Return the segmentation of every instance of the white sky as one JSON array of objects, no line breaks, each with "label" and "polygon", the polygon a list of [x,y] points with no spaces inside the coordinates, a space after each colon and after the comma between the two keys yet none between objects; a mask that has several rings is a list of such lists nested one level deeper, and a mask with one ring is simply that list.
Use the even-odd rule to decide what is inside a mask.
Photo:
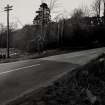
[{"label": "white sky", "polygon": [[[10,22],[14,22],[18,21],[19,24],[19,20],[23,25],[28,24],[32,24],[32,21],[36,14],[35,13],[36,9],[37,11],[41,3],[41,0],[0,0],[0,23],[6,24],[6,13],[4,11],[4,7],[8,4],[9,4],[13,6],[13,10],[9,13],[11,14],[10,18]],[[70,15],[70,13],[74,10],[72,9],[76,8],[80,7],[84,5],[85,6],[90,6],[88,5],[92,4],[93,0],[58,0],[58,5],[59,7],[54,10],[55,12],[60,10],[60,12],[66,12],[64,13]],[[20,23],[19,25],[18,23],[18,27],[21,27]],[[49,2],[51,0],[45,0]]]}]

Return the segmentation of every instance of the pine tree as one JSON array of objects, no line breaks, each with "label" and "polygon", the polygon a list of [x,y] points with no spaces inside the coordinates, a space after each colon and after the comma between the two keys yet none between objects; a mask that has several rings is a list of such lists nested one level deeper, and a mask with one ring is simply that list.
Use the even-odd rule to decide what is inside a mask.
[{"label": "pine tree", "polygon": [[47,34],[46,30],[48,29],[46,29],[48,25],[51,20],[50,10],[47,4],[46,3],[42,3],[40,6],[39,10],[35,12],[37,13],[37,14],[33,21],[34,26],[35,25],[39,25],[41,30],[40,32],[41,32],[39,35],[39,37],[37,41],[39,42],[37,42],[38,48],[38,52],[40,53],[41,51],[42,53],[45,48],[47,41],[47,39],[46,32]]},{"label": "pine tree", "polygon": [[42,25],[47,25],[50,21],[51,19],[50,10],[47,4],[46,3],[42,3],[40,6],[39,10],[35,12],[37,13],[37,14],[33,21],[33,24],[39,25],[44,24]]}]

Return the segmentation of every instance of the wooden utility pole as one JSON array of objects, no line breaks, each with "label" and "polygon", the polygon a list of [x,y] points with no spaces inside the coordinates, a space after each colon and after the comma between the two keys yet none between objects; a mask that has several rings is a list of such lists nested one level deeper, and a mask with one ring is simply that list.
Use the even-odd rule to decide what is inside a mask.
[{"label": "wooden utility pole", "polygon": [[8,6],[6,6],[4,11],[8,12],[7,13],[7,58],[11,57],[10,56],[9,51],[9,13],[12,9],[13,6],[9,6],[9,4],[6,5]]}]

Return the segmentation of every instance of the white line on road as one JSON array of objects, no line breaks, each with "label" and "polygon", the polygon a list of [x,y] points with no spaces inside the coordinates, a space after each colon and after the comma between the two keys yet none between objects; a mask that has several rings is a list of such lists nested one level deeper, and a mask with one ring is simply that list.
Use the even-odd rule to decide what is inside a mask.
[{"label": "white line on road", "polygon": [[11,70],[10,71],[2,72],[0,74],[1,75],[15,71],[16,71],[29,68],[39,66],[41,64],[37,64],[35,65],[34,65],[23,67]]}]

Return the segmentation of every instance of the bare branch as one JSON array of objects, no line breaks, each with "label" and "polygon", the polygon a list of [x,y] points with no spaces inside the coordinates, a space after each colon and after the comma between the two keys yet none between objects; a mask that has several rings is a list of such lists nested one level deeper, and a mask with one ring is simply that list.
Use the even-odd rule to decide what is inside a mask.
[{"label": "bare branch", "polygon": [[95,16],[100,17],[100,13],[101,3],[102,0],[96,0],[93,2],[92,9],[92,10]]}]

